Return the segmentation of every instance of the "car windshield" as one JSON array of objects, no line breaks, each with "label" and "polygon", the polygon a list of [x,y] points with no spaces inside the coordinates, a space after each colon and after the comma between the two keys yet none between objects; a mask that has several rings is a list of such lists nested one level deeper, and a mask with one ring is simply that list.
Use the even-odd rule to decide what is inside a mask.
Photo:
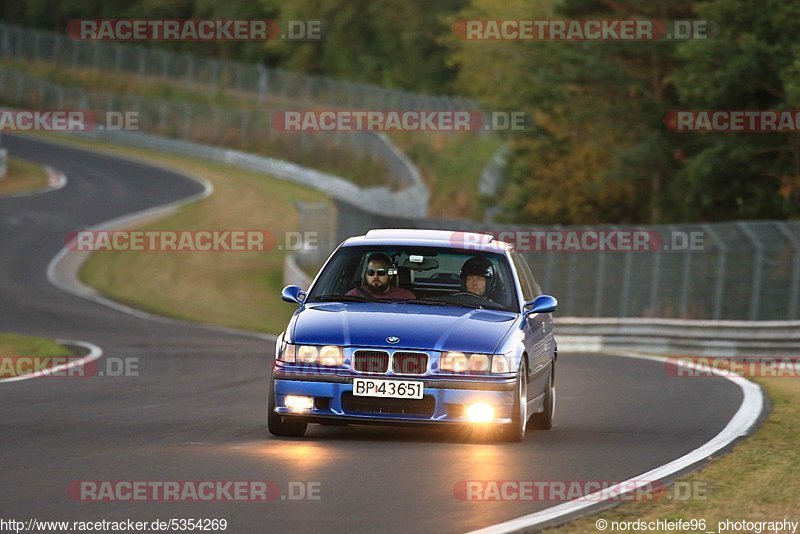
[{"label": "car windshield", "polygon": [[435,306],[452,306],[519,311],[516,286],[506,255],[496,253],[433,247],[367,247],[340,247],[327,264],[309,293],[306,302],[404,302]]}]

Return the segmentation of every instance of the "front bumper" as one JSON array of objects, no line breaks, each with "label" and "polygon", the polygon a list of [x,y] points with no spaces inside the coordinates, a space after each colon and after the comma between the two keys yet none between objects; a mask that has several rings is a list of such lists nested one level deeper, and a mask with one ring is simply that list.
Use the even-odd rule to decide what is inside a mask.
[{"label": "front bumper", "polygon": [[[310,422],[338,421],[360,423],[415,424],[435,423],[444,424],[473,424],[463,415],[468,404],[481,401],[489,403],[495,410],[495,419],[488,424],[506,424],[511,422],[511,416],[516,395],[515,379],[469,380],[464,379],[393,377],[398,380],[423,382],[423,395],[432,406],[431,412],[424,415],[404,413],[386,413],[379,410],[349,409],[343,398],[353,394],[353,376],[323,374],[319,375],[308,374],[286,373],[276,369],[273,376],[276,412],[282,415],[302,418]],[[286,407],[285,400],[287,395],[309,396],[315,399],[314,408],[303,412],[295,412]],[[395,405],[402,404],[402,400],[393,399],[387,402]],[[393,380],[391,376],[370,377],[382,380]]]}]

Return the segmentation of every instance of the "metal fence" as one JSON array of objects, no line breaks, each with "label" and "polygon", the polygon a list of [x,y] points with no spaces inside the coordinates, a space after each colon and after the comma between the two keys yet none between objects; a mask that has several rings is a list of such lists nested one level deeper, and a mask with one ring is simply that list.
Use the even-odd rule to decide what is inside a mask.
[{"label": "metal fence", "polygon": [[[143,87],[154,82],[181,89],[181,97],[161,98],[67,86],[11,67],[0,67],[0,96],[7,105],[87,109],[97,111],[137,111],[140,131],[165,137],[239,149],[289,161],[347,177],[365,186],[380,207],[389,196],[399,212],[424,213],[427,208],[428,193],[417,169],[399,152],[385,135],[372,132],[283,132],[272,127],[271,117],[274,112],[322,106],[343,106],[380,109],[478,109],[474,101],[441,97],[435,97],[266,68],[261,66],[174,53],[142,46],[102,42],[75,41],[63,34],[0,24],[0,60],[34,62],[83,69],[130,79]],[[390,194],[388,189],[407,190],[405,195]]]},{"label": "metal fence", "polygon": [[[314,269],[337,243],[349,236],[363,233],[369,229],[395,227],[528,232],[552,229],[422,219],[428,195],[416,169],[385,137],[368,133],[295,134],[282,148],[281,140],[269,125],[269,110],[304,104],[398,110],[478,110],[478,106],[471,100],[429,96],[249,65],[173,53],[135,45],[74,41],[62,34],[19,28],[0,23],[0,59],[39,60],[85,69],[103,70],[182,87],[189,91],[238,100],[238,108],[70,88],[8,68],[0,68],[0,98],[12,103],[41,107],[140,111],[140,129],[162,136],[251,150],[256,139],[269,144],[275,156],[318,167],[335,157],[373,158],[382,163],[400,192],[381,188],[358,190],[347,199],[351,187],[334,187],[336,179],[322,180],[307,172],[311,185],[332,184],[337,213],[325,213],[324,207],[303,208],[302,231],[321,232],[320,249],[301,255],[307,269]],[[525,252],[543,290],[560,298],[560,314],[581,317],[674,317],[694,319],[768,320],[797,319],[800,315],[800,222],[759,221],[712,224],[636,227],[660,234],[668,242],[673,232],[700,232],[703,237],[703,250],[628,252]],[[220,155],[248,168],[277,170],[275,162],[233,151]],[[608,226],[576,228],[580,230],[621,230],[626,228]],[[489,169],[482,182],[488,187],[498,169]],[[185,143],[190,150],[204,154],[213,149]],[[251,100],[257,107],[246,107]]]},{"label": "metal fence", "polygon": [[[743,221],[724,223],[624,227],[620,226],[542,227],[501,225],[386,216],[367,212],[347,202],[336,202],[337,228],[335,243],[373,228],[424,228],[456,231],[513,232],[523,235],[548,231],[646,231],[672,250],[612,251],[521,251],[526,257],[543,291],[554,295],[560,300],[559,313],[566,316],[585,317],[651,317],[726,320],[792,320],[800,318],[800,221]],[[331,250],[321,250],[302,265],[313,272]],[[703,242],[696,250],[673,250],[683,246],[693,233]],[[305,231],[312,231],[313,220],[302,221]]]},{"label": "metal fence", "polygon": [[[139,131],[164,137],[255,152],[335,173],[354,161],[366,162],[365,171],[379,173],[381,185],[362,189],[349,188],[350,194],[355,190],[366,199],[366,205],[378,210],[390,209],[391,213],[425,214],[427,208],[428,192],[417,169],[384,135],[371,132],[277,132],[269,126],[271,109],[266,106],[260,110],[226,109],[211,105],[142,97],[136,95],[84,90],[76,87],[65,87],[14,69],[0,67],[0,99],[8,105],[42,109],[75,109],[105,112],[136,110]],[[326,184],[321,182],[308,184],[328,191]],[[126,132],[106,132],[123,137]],[[239,160],[247,159],[246,154],[238,153]],[[337,167],[337,158],[342,160]]]},{"label": "metal fence", "polygon": [[100,70],[133,75],[141,80],[148,79],[173,84],[215,95],[257,98],[262,104],[271,101],[284,104],[301,101],[330,106],[353,108],[407,110],[479,110],[479,106],[472,100],[442,96],[425,95],[368,84],[349,82],[320,76],[306,75],[258,65],[216,59],[150,48],[142,45],[95,41],[83,41],[73,40],[65,34],[19,27],[0,23],[0,57],[30,60],[40,60],[75,68]]}]

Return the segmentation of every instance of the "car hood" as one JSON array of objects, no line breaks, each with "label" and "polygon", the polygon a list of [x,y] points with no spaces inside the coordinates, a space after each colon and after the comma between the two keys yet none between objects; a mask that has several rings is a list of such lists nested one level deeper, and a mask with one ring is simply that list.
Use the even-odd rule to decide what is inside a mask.
[{"label": "car hood", "polygon": [[[306,306],[295,315],[290,330],[293,342],[303,344],[379,347],[493,353],[505,335],[516,322],[519,315],[511,312],[454,307],[443,307],[408,304],[376,303],[317,303]],[[390,344],[386,341],[389,336],[399,337],[399,343]]]}]

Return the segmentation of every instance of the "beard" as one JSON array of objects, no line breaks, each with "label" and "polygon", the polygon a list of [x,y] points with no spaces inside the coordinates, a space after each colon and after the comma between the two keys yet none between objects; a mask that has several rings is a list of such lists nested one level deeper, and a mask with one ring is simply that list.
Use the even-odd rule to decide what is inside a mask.
[{"label": "beard", "polygon": [[387,291],[389,286],[388,282],[382,283],[376,282],[378,283],[370,283],[369,288],[372,293],[379,294],[383,293]]}]

